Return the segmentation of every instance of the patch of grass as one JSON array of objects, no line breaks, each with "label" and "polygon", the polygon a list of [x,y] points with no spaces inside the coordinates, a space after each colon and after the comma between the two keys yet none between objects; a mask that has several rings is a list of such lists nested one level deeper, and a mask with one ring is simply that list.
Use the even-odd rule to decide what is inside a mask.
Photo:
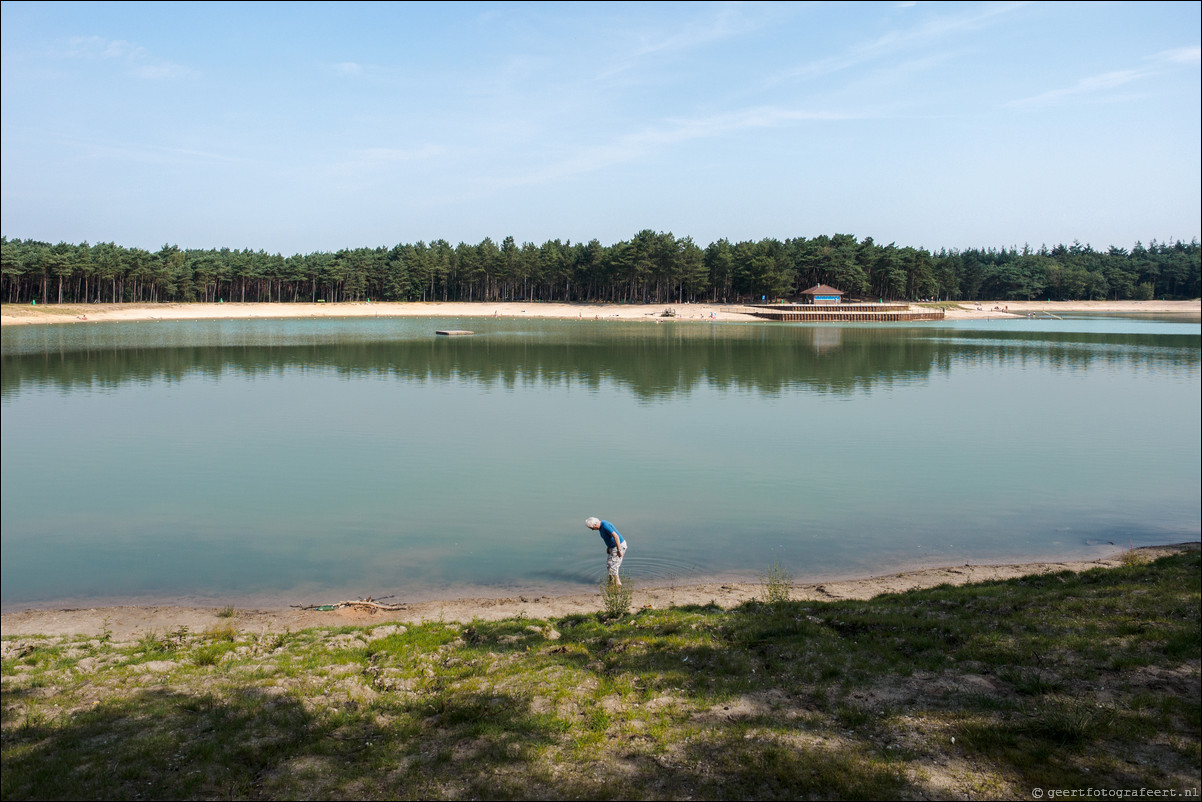
[{"label": "patch of grass", "polygon": [[1039,738],[1059,747],[1074,747],[1107,736],[1114,727],[1116,716],[1114,708],[1078,699],[1063,699],[1053,698],[1044,700],[1042,709],[1035,709],[1028,714],[1027,719],[1020,727],[1020,731],[1035,738]]},{"label": "patch of grass", "polygon": [[797,743],[781,735],[752,728],[742,732],[735,730],[719,730],[704,734],[691,743],[687,753],[689,757],[705,763],[711,786],[706,788],[705,798],[742,800],[804,798],[854,799],[882,799],[901,798],[907,785],[903,764],[867,745],[837,743],[829,746],[815,741]]},{"label": "patch of grass", "polygon": [[152,631],[146,631],[139,639],[137,643],[137,650],[143,655],[149,657],[155,657],[168,654],[174,650],[174,644],[167,638],[161,637]]},{"label": "patch of grass", "polygon": [[205,638],[211,641],[219,641],[234,642],[238,640],[239,634],[232,622],[227,622],[221,625],[213,627],[206,631]]},{"label": "patch of grass", "polygon": [[370,627],[342,627],[269,635],[241,632],[230,622],[198,635],[183,629],[126,643],[70,638],[4,638],[0,790],[5,800],[57,798],[560,798],[733,799],[1028,798],[1032,787],[1193,787],[1200,751],[1200,568],[1193,551],[1150,563],[829,603],[757,600],[730,611],[708,606],[534,619],[415,624],[373,641]]},{"label": "patch of grass", "polygon": [[192,653],[192,661],[199,666],[212,666],[217,664],[225,651],[218,646],[210,645],[199,647]]}]

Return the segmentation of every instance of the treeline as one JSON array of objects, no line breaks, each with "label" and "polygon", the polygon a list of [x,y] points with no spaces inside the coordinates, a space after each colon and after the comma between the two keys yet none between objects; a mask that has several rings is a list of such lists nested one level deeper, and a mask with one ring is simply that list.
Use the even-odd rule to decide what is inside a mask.
[{"label": "treeline", "polygon": [[89,245],[2,238],[2,299],[10,303],[418,301],[543,301],[633,303],[733,302],[762,298],[790,298],[819,283],[843,290],[848,297],[872,300],[1114,299],[1195,298],[1202,294],[1198,241],[1161,243],[1100,251],[1079,243],[1051,248],[942,250],[937,253],[845,235],[735,242],[721,239],[703,248],[688,238],[643,229],[631,239],[613,244],[548,241],[540,245],[506,238],[452,246],[445,240],[284,256],[259,250],[184,249],[168,244],[155,252],[108,243]]}]

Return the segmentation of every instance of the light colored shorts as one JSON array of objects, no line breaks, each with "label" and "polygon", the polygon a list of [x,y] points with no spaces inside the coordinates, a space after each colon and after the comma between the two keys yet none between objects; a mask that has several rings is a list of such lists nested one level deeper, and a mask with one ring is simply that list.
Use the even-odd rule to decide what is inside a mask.
[{"label": "light colored shorts", "polygon": [[622,563],[625,552],[628,551],[628,542],[623,548],[619,549],[618,547],[607,549],[607,570],[609,575],[613,577],[617,577]]}]

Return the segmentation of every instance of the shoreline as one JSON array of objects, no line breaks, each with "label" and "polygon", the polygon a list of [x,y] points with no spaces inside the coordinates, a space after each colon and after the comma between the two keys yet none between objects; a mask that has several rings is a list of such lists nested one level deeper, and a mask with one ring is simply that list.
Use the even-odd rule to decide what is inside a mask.
[{"label": "shoreline", "polygon": [[[544,302],[364,302],[334,303],[164,303],[31,305],[21,304],[0,304],[0,327],[12,326],[112,322],[141,322],[175,320],[374,317],[483,318],[489,317],[524,318],[635,320],[662,322],[770,322],[743,312],[743,306],[705,303],[663,304],[603,304]],[[1202,300],[1180,301],[1001,301],[959,302],[959,308],[946,309],[946,320],[1025,318],[1028,313],[1079,313],[1202,315]],[[673,317],[662,317],[668,308],[677,314]],[[911,303],[912,310],[929,308]]]},{"label": "shoreline", "polygon": [[[597,612],[604,608],[598,591],[560,595],[525,595],[497,597],[472,597],[401,604],[396,611],[349,606],[330,611],[295,608],[232,609],[163,605],[128,605],[124,606],[22,610],[0,614],[0,636],[108,636],[124,641],[148,633],[166,633],[185,627],[195,632],[232,625],[238,631],[258,633],[287,631],[318,627],[363,626],[390,623],[415,624],[430,621],[469,623],[474,620],[492,621],[517,617],[545,619]],[[1134,555],[1143,560],[1200,548],[1197,541],[1132,549],[1116,548],[1114,552],[1100,558],[1062,561],[946,566],[885,573],[877,576],[793,584],[791,598],[797,601],[867,600],[882,594],[901,593],[947,584],[959,585],[1041,574],[1118,567]],[[728,609],[765,595],[762,582],[717,581],[657,587],[633,585],[633,608],[647,608],[715,604]]]}]

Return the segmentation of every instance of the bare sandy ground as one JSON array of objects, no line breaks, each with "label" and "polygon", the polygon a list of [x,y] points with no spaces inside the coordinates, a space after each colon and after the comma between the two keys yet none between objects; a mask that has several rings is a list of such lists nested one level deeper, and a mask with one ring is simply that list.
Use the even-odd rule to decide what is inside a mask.
[{"label": "bare sandy ground", "polygon": [[[232,616],[223,616],[217,607],[139,606],[30,610],[0,615],[0,634],[7,636],[110,635],[124,641],[146,633],[164,634],[185,627],[196,633],[228,625],[251,633],[293,631],[312,627],[441,621],[467,623],[473,620],[496,620],[519,616],[541,619],[601,611],[605,606],[598,592],[573,595],[470,598],[403,605],[401,610],[385,611],[351,606],[325,612],[295,608],[236,610]],[[1016,564],[950,566],[909,571],[865,578],[794,585],[791,598],[804,601],[860,600],[946,584],[957,585],[1040,574],[1117,567],[1133,555],[1149,559],[1199,547],[1197,542],[1128,550],[1116,549],[1113,554],[1094,560]],[[726,609],[765,596],[765,586],[759,583],[715,583],[649,588],[633,587],[633,608],[716,604]]]},{"label": "bare sandy ground", "polygon": [[[27,305],[5,304],[0,308],[0,326],[47,323],[217,319],[355,317],[488,317],[577,319],[749,321],[758,319],[742,312],[742,307],[717,304],[586,304],[515,302],[486,303],[478,302],[419,302],[397,303],[354,302],[350,303],[236,303],[49,305]],[[675,317],[664,317],[665,310],[673,310]]]},{"label": "bare sandy ground", "polygon": [[[746,313],[743,306],[715,304],[610,304],[437,302],[387,303],[362,302],[331,304],[320,303],[120,304],[71,305],[27,305],[5,304],[0,307],[0,325],[73,324],[118,321],[330,317],[480,317],[638,320],[664,322],[671,320],[720,322],[761,320]],[[1026,317],[1027,313],[1056,315],[1065,312],[1091,312],[1199,315],[1202,311],[1202,301],[1122,301],[1026,302],[1006,301],[966,302],[947,310],[947,319]],[[664,317],[665,310],[672,310],[674,317]]]},{"label": "bare sandy ground", "polygon": [[1188,301],[1003,301],[959,302],[959,309],[947,309],[946,319],[1022,318],[1030,314],[1040,317],[1054,316],[1065,312],[1074,313],[1144,314],[1196,316],[1202,313],[1202,301],[1196,299]]}]

